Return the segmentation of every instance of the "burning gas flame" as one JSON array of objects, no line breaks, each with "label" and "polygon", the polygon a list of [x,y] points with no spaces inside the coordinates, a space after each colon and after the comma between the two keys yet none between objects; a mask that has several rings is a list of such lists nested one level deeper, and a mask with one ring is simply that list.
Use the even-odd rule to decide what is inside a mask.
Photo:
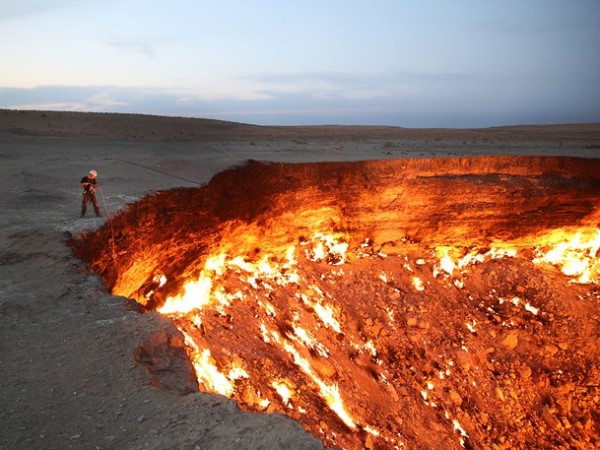
[{"label": "burning gas flame", "polygon": [[230,380],[223,374],[218,369],[209,349],[200,349],[188,334],[184,334],[186,338],[186,344],[193,350],[192,355],[192,363],[196,371],[198,381],[207,388],[207,390],[227,396],[231,396],[234,392],[234,387]]},{"label": "burning gas flame", "polygon": [[199,309],[206,305],[210,302],[211,293],[213,288],[213,278],[222,272],[224,266],[225,254],[208,258],[197,280],[189,282],[185,284],[183,293],[174,297],[169,297],[164,304],[158,311],[164,314],[183,313],[187,313],[195,309]]},{"label": "burning gas flame", "polygon": [[543,237],[540,244],[535,249],[536,257],[532,262],[552,264],[559,267],[565,275],[575,278],[574,282],[585,284],[598,282],[600,271],[600,262],[597,257],[600,246],[600,229],[569,232],[565,232],[561,230],[557,230]]},{"label": "burning gas flame", "polygon": [[[235,302],[254,304],[262,312],[257,334],[267,346],[273,346],[304,379],[300,382],[285,373],[277,374],[268,385],[245,394],[259,408],[279,408],[281,412],[292,411],[305,416],[306,408],[301,399],[303,392],[315,392],[327,408],[351,431],[362,430],[394,447],[402,447],[402,439],[371,423],[345,401],[344,387],[329,376],[336,371],[323,365],[335,351],[317,340],[315,330],[321,328],[343,340],[345,312],[339,308],[333,295],[313,280],[304,279],[299,268],[300,260],[337,267],[331,271],[327,282],[335,286],[335,278],[344,276],[355,258],[387,258],[382,252],[365,252],[366,244],[351,250],[348,237],[317,233],[312,238],[286,248],[281,255],[263,255],[260,260],[249,260],[246,256],[218,253],[208,256],[198,277],[185,283],[180,294],[167,298],[159,312],[174,318],[184,336],[199,385],[207,391],[238,399],[244,396],[237,388],[251,378],[241,363],[233,363],[231,359],[215,352],[195,333],[202,325],[204,314],[214,313],[227,317]],[[600,244],[600,229],[584,229],[571,233],[560,230],[535,238],[528,237],[516,242],[493,243],[481,248],[464,248],[449,246],[437,246],[430,253],[411,260],[408,256],[400,257],[399,267],[405,269],[416,296],[429,289],[435,279],[462,289],[472,267],[493,259],[509,258],[534,254],[533,263],[556,266],[576,283],[598,283],[600,270],[598,255]],[[305,311],[283,311],[272,294],[275,285],[291,289],[291,295],[305,307]],[[370,339],[361,344],[350,343],[374,365],[381,363],[374,341]],[[541,311],[527,299],[514,296],[507,299],[497,298],[500,303],[506,301],[537,316]],[[435,394],[434,384],[429,380],[421,393],[427,407],[438,408],[431,396]],[[220,282],[233,272],[241,286],[235,291],[227,290]],[[456,419],[451,419],[452,426],[463,446],[469,434]],[[391,285],[397,282],[392,274],[380,271],[373,277],[380,283]],[[469,332],[477,334],[479,325],[473,318],[464,323]],[[393,310],[387,310],[388,328],[397,326]],[[438,373],[441,380],[450,377],[453,363]],[[383,368],[377,376],[380,383],[389,385]],[[278,326],[284,319],[288,321],[285,329]]]},{"label": "burning gas flame", "polygon": [[[440,246],[435,249],[435,254],[438,262],[435,267],[434,276],[444,272],[449,276],[453,276],[458,272],[465,273],[465,269],[470,265],[480,263],[490,259],[498,259],[508,257],[516,257],[518,253],[530,249],[536,256],[531,260],[537,264],[548,264],[556,266],[566,275],[572,278],[573,282],[585,284],[598,282],[600,274],[600,262],[598,258],[600,246],[600,228],[585,228],[573,231],[567,231],[560,229],[554,230],[544,235],[533,238],[525,238],[521,241],[502,243],[493,243],[489,245],[489,250],[484,253],[475,248],[468,250],[447,246]],[[420,284],[415,280],[415,285]]]},{"label": "burning gas flame", "polygon": [[[195,310],[201,311],[219,305],[230,305],[233,300],[241,298],[227,293],[219,287],[218,280],[229,270],[241,270],[247,283],[255,289],[259,289],[258,280],[264,288],[267,280],[282,286],[298,282],[296,267],[295,246],[289,246],[284,263],[280,266],[273,265],[267,255],[254,264],[239,256],[231,258],[225,254],[208,257],[198,278],[185,284],[181,294],[167,298],[164,304],[158,311],[164,314],[181,318],[187,314],[197,326],[201,320],[198,315],[190,314]],[[355,421],[345,407],[337,385],[321,379],[311,365],[290,342],[302,348],[314,349],[321,357],[327,357],[328,351],[309,334],[311,333],[298,325],[293,327],[294,334],[288,335],[289,341],[277,332],[269,332],[264,322],[260,325],[266,342],[279,344],[290,356],[295,365],[316,384],[323,399],[329,408],[350,428],[356,428]],[[218,365],[208,348],[202,348],[185,329],[180,327],[184,333],[199,383],[209,391],[232,397],[235,393],[234,374],[239,373],[232,369],[227,375],[218,369]],[[340,265],[346,261],[347,243],[338,241],[333,235],[318,234],[304,244],[307,259],[317,262],[326,262],[331,265]],[[333,305],[324,302],[324,294],[317,286],[311,286],[310,295],[301,294],[302,301],[313,310],[322,324],[338,333],[342,332],[340,322],[335,318],[338,313]],[[291,407],[293,393],[288,383],[275,379],[271,384],[285,405]],[[263,304],[268,315],[274,317],[277,313],[272,304],[267,302]],[[247,378],[247,374],[242,370],[242,374]]]}]

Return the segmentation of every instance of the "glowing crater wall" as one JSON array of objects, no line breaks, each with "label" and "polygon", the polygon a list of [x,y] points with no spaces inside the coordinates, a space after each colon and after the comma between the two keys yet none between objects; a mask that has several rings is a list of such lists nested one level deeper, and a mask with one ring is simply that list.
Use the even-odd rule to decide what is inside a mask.
[{"label": "glowing crater wall", "polygon": [[[146,295],[151,289],[158,293],[157,299],[178,292],[183,282],[198,275],[207,255],[235,249],[235,253],[246,255],[275,254],[302,237],[307,238],[318,232],[343,234],[352,248],[369,239],[371,247],[393,254],[395,245],[402,240],[416,241],[423,245],[457,245],[466,247],[525,238],[556,228],[599,225],[600,161],[591,159],[501,156],[493,157],[414,159],[341,163],[291,164],[250,162],[244,166],[227,170],[215,176],[207,186],[158,192],[128,207],[113,219],[114,243],[108,226],[94,234],[80,238],[75,248],[75,254],[88,261],[113,293],[146,302]],[[156,276],[165,275],[168,282],[158,290]]]},{"label": "glowing crater wall", "polygon": [[[589,392],[600,380],[594,362],[600,358],[595,342],[587,337],[600,333],[597,315],[600,304],[598,251],[600,247],[600,165],[597,160],[525,157],[462,158],[307,164],[252,163],[217,174],[205,187],[158,192],[129,207],[113,219],[114,243],[109,226],[76,240],[75,254],[87,260],[115,294],[134,298],[147,310],[160,306],[181,333],[160,335],[139,347],[135,357],[149,366],[166,359],[177,373],[182,352],[189,355],[201,390],[224,394],[251,411],[280,412],[296,419],[330,448],[490,448],[499,445],[542,448],[566,443],[588,446],[600,443],[600,427],[594,425],[600,397]],[[176,305],[180,294],[195,280],[192,308]],[[188,373],[182,393],[194,389],[194,381]],[[576,264],[576,272],[565,262],[555,263],[557,254]]]}]

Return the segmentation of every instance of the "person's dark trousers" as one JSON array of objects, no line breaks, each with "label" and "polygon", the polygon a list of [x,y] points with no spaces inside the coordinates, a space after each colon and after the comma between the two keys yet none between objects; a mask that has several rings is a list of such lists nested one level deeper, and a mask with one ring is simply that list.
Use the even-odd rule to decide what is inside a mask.
[{"label": "person's dark trousers", "polygon": [[85,216],[87,210],[87,206],[90,201],[92,203],[96,216],[99,217],[101,216],[100,210],[98,204],[95,193],[84,192],[83,194],[83,198],[81,212],[81,217]]}]

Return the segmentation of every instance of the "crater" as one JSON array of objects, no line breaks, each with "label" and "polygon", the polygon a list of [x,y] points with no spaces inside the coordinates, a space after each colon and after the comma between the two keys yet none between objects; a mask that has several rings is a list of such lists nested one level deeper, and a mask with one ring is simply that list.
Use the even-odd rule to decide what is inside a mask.
[{"label": "crater", "polygon": [[160,191],[126,207],[99,230],[79,235],[73,243],[74,255],[88,262],[113,294],[133,299],[141,312],[157,311],[170,319],[178,331],[143,344],[135,355],[154,373],[180,369],[184,356],[193,377],[185,377],[185,386],[173,387],[173,378],[162,384],[186,394],[196,388],[234,398],[243,409],[266,413],[279,412],[294,418],[329,448],[461,448],[591,446],[600,444],[599,350],[589,336],[599,336],[600,161],[560,157],[483,156],[476,157],[295,164],[255,162],[218,173],[206,186]]}]

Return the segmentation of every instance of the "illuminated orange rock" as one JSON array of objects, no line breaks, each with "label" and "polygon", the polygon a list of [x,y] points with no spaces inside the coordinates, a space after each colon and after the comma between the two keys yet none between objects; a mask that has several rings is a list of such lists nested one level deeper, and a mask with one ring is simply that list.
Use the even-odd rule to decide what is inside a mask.
[{"label": "illuminated orange rock", "polygon": [[592,337],[599,333],[600,166],[599,160],[505,156],[309,164],[251,163],[220,173],[204,187],[159,192],[132,205],[113,219],[112,226],[78,238],[74,244],[75,255],[87,260],[113,293],[136,299],[144,308],[162,310],[185,337],[186,349],[202,390],[223,393],[252,411],[285,413],[298,421],[331,448],[462,448],[588,446],[599,445],[598,395],[588,395],[600,381],[600,353]]},{"label": "illuminated orange rock", "polygon": [[598,161],[590,159],[498,156],[490,157],[416,159],[343,163],[290,164],[250,162],[244,167],[231,169],[217,174],[206,187],[159,192],[131,206],[112,221],[115,233],[114,249],[117,257],[113,259],[108,228],[90,238],[77,250],[81,256],[92,261],[94,268],[105,280],[111,290],[144,302],[144,295],[155,282],[151,281],[155,273],[166,274],[169,282],[165,290],[187,279],[200,268],[204,257],[217,249],[225,251],[236,249],[238,255],[276,250],[320,230],[345,233],[351,245],[357,245],[369,238],[372,247],[394,253],[394,247],[403,239],[427,245],[484,245],[494,241],[509,241],[552,229],[583,224],[599,225],[600,215],[597,200],[599,178]]}]

